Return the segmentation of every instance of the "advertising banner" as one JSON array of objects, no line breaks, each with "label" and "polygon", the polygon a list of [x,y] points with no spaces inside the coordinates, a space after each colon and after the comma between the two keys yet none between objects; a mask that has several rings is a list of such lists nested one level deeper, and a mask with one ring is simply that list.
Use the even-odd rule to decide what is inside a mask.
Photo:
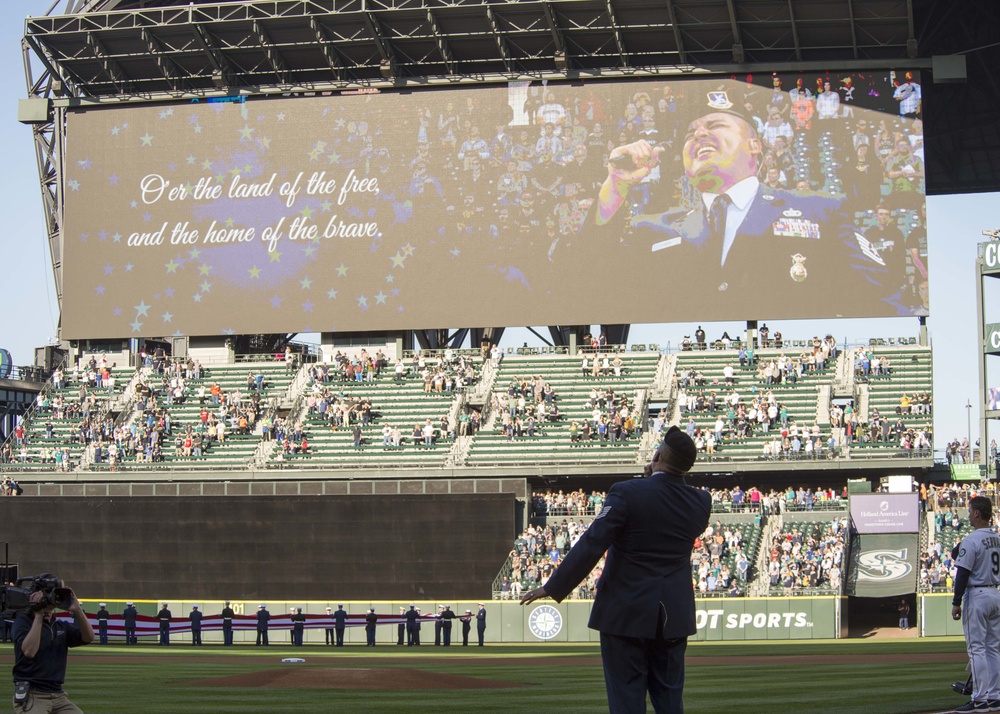
[{"label": "advertising banner", "polygon": [[918,538],[916,534],[889,534],[867,535],[857,534],[852,539],[852,547],[845,592],[852,596],[878,598],[910,594],[916,592],[918,568]]},{"label": "advertising banner", "polygon": [[875,533],[917,533],[919,526],[919,495],[915,493],[879,493],[875,494],[852,494],[850,498],[850,511],[853,530],[858,533],[866,534]]},{"label": "advertising banner", "polygon": [[[760,305],[746,298],[767,284],[772,318],[865,317],[928,314],[923,148],[919,77],[887,72],[801,74],[750,81],[727,79],[602,81],[576,86],[523,81],[502,85],[419,91],[284,97],[73,110],[67,114],[64,176],[63,336],[68,339],[247,333],[369,331],[487,325],[674,322],[757,318]],[[686,299],[593,299],[596,285],[669,285]]]},{"label": "advertising banner", "polygon": [[986,325],[985,332],[985,350],[986,354],[1000,354],[1000,323],[992,323]]},{"label": "advertising banner", "polygon": [[983,256],[984,266],[984,271],[991,272],[1000,271],[1000,241],[994,240],[981,244],[981,251]]}]

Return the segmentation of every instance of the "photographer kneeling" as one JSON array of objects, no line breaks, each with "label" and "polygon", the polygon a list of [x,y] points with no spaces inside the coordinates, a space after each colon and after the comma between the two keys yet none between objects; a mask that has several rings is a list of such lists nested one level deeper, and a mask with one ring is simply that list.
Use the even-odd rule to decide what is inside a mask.
[{"label": "photographer kneeling", "polygon": [[[68,648],[89,644],[94,641],[94,631],[73,591],[63,587],[60,580],[56,588],[39,585],[37,581],[28,599],[30,606],[17,614],[12,629],[15,658],[13,673],[15,687],[13,711],[17,714],[82,714],[81,710],[69,700],[62,688],[66,672]],[[72,612],[74,619],[73,624],[54,618],[54,611],[57,607]]]}]

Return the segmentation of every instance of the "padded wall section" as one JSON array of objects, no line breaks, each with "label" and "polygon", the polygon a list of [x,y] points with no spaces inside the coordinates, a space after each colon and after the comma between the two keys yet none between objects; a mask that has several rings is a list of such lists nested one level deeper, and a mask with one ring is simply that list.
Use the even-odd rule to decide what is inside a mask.
[{"label": "padded wall section", "polygon": [[514,534],[515,499],[509,494],[442,495],[92,498],[0,498],[0,541],[9,542],[11,560],[20,564],[22,574],[55,573],[86,598],[284,600],[475,599],[489,597],[493,580],[509,552]]}]

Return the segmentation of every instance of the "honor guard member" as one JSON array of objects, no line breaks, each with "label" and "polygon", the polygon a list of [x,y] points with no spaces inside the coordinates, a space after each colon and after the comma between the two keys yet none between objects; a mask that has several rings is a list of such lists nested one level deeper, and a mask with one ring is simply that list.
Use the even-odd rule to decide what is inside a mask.
[{"label": "honor guard member", "polygon": [[135,633],[136,629],[137,611],[132,602],[127,602],[126,607],[123,611],[123,623],[125,635],[125,642],[128,646],[137,644],[137,638]]},{"label": "honor guard member", "polygon": [[476,614],[476,618],[478,641],[478,646],[484,646],[484,636],[486,628],[486,620],[487,614],[483,603],[478,603],[478,609]]},{"label": "honor guard member", "polygon": [[439,647],[441,644],[441,638],[443,627],[443,623],[442,614],[445,608],[445,605],[439,605],[437,614],[434,625],[435,636],[434,645]]},{"label": "honor guard member", "polygon": [[198,605],[194,604],[189,615],[189,619],[191,628],[192,640],[192,645],[197,646],[202,646],[201,630],[203,614],[199,609]]},{"label": "honor guard member", "polygon": [[414,625],[414,645],[419,646],[421,645],[420,639],[422,619],[421,616],[421,609],[416,607],[416,617]]},{"label": "honor guard member", "polygon": [[376,644],[375,639],[376,624],[378,619],[374,608],[370,608],[365,618],[366,624],[367,646],[372,646],[373,648]]},{"label": "honor guard member", "polygon": [[233,642],[233,620],[235,613],[228,600],[227,600],[221,614],[222,618],[222,628],[224,641],[223,646],[232,646]]},{"label": "honor guard member", "polygon": [[106,608],[106,603],[99,603],[100,608],[97,614],[97,618],[99,627],[99,644],[104,645],[108,645],[108,636],[107,631],[110,614]]},{"label": "honor guard member", "polygon": [[[92,643],[94,639],[94,631],[75,594],[70,589],[70,604],[67,610],[73,617],[73,622],[55,618],[53,606],[22,610],[15,617],[12,629],[14,645],[14,665],[12,670],[14,686],[13,709],[15,714],[43,714],[47,712],[63,714],[80,714],[80,710],[68,698],[61,686],[65,680],[68,649]],[[28,598],[37,607],[45,594],[37,589]]]},{"label": "honor guard member", "polygon": [[468,646],[469,642],[469,637],[471,630],[471,621],[473,617],[471,609],[466,609],[465,614],[459,618],[462,624],[462,632],[463,646]]},{"label": "honor guard member", "polygon": [[588,626],[599,631],[610,714],[645,714],[647,692],[657,714],[679,714],[683,713],[684,656],[688,637],[697,633],[690,559],[694,542],[708,527],[711,504],[709,492],[686,485],[683,477],[696,462],[697,450],[692,438],[675,426],[669,429],[644,471],[645,478],[617,482],[608,492],[603,508],[544,585],[527,593],[521,601],[525,605],[548,595],[560,603],[607,553]]},{"label": "honor guard member", "polygon": [[407,636],[408,636],[407,643],[408,646],[413,646],[418,644],[418,639],[416,634],[417,630],[418,613],[415,607],[412,603],[405,615]]},{"label": "honor guard member", "polygon": [[[754,126],[735,110],[725,91],[710,91],[704,113],[689,123],[681,155],[688,182],[698,195],[693,209],[681,208],[657,213],[628,195],[631,189],[645,190],[644,181],[656,170],[667,170],[671,164],[660,159],[666,148],[643,139],[611,150],[607,177],[581,229],[605,246],[599,255],[578,255],[575,259],[600,258],[614,271],[647,262],[656,279],[666,285],[685,285],[685,294],[711,316],[721,315],[765,284],[779,291],[792,317],[805,317],[835,294],[840,312],[847,316],[862,316],[891,308],[898,314],[912,314],[912,309],[900,303],[901,294],[891,264],[902,257],[882,255],[877,247],[857,232],[841,198],[769,187],[757,179],[765,148]],[[577,240],[568,250],[598,251],[597,241]],[[606,249],[610,237],[614,237],[615,252]],[[872,206],[880,196],[871,196]],[[643,252],[654,260],[639,257]]]},{"label": "honor guard member", "polygon": [[344,635],[347,619],[347,613],[343,608],[343,604],[338,604],[338,608],[334,615],[336,638],[336,643],[338,647],[343,647]]},{"label": "honor guard member", "polygon": [[973,688],[971,701],[953,710],[957,712],[1000,711],[1000,589],[1000,535],[991,527],[992,515],[992,503],[987,497],[977,496],[969,500],[969,521],[975,530],[963,539],[958,547],[952,615],[955,620],[962,620],[971,670]]},{"label": "honor guard member", "polygon": [[294,646],[296,641],[295,638],[295,630],[294,617],[296,612],[296,608],[290,608],[289,613],[289,619],[291,626],[289,631],[290,637],[290,644]]},{"label": "honor guard member", "polygon": [[263,603],[259,605],[257,616],[257,624],[256,629],[257,631],[256,646],[269,646],[268,635],[268,630],[270,618],[270,614]]},{"label": "honor guard member", "polygon": [[399,608],[399,613],[400,621],[397,626],[397,645],[400,646],[404,645],[406,632],[406,612],[405,607],[401,606]]},{"label": "honor guard member", "polygon": [[325,644],[332,646],[336,644],[333,617],[333,611],[331,607],[326,607],[326,615],[329,622],[330,626],[325,628]]},{"label": "honor guard member", "polygon": [[169,646],[170,640],[170,623],[172,615],[166,602],[157,615],[159,622],[159,645],[164,646]]},{"label": "honor guard member", "polygon": [[301,647],[303,644],[304,628],[306,617],[302,612],[302,608],[297,608],[291,619],[293,624],[293,645]]},{"label": "honor guard member", "polygon": [[455,613],[451,610],[450,605],[445,605],[443,611],[440,616],[443,622],[442,633],[443,646],[450,646],[451,642],[451,636],[453,623],[453,619],[456,617]]}]

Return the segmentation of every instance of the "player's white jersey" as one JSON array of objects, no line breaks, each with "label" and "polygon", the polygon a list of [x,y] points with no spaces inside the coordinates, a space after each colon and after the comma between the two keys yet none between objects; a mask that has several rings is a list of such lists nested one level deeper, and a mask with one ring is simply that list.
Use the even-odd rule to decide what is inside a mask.
[{"label": "player's white jersey", "polygon": [[994,528],[982,528],[974,531],[962,540],[955,564],[970,571],[969,585],[976,586],[1000,585],[1000,536]]}]

